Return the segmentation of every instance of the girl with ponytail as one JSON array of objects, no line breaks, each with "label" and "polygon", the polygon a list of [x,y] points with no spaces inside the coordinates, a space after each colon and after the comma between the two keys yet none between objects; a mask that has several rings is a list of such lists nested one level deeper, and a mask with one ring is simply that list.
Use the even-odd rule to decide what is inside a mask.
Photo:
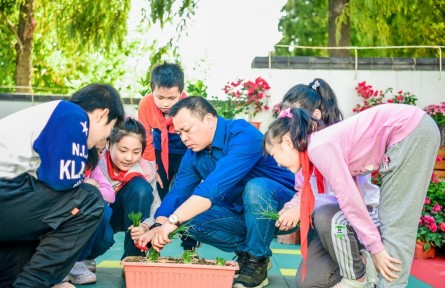
[{"label": "girl with ponytail", "polygon": [[[310,179],[311,187],[316,197],[316,207],[323,206],[323,209],[315,209],[314,217],[320,224],[317,230],[313,229],[313,237],[309,244],[311,252],[308,256],[309,273],[315,273],[308,278],[303,285],[301,275],[302,269],[297,270],[296,281],[299,287],[331,287],[341,281],[358,281],[360,287],[369,283],[376,284],[376,273],[370,256],[358,240],[352,228],[346,220],[329,186],[324,180],[316,168]],[[327,126],[335,124],[343,120],[343,115],[338,106],[338,100],[331,86],[324,79],[316,78],[308,84],[298,84],[291,88],[282,99],[283,109],[300,107],[305,109]],[[371,174],[357,177],[358,184],[369,213],[376,227],[381,226],[378,217],[378,208],[380,189],[371,182]],[[296,188],[301,189],[303,178],[301,171],[296,174]],[[295,198],[284,207],[288,208],[293,207],[298,200],[298,192]],[[344,235],[337,235],[339,226],[343,232],[352,231]],[[368,258],[363,262],[362,258]],[[314,266],[318,269],[310,269]],[[319,125],[319,129],[324,128]]]}]

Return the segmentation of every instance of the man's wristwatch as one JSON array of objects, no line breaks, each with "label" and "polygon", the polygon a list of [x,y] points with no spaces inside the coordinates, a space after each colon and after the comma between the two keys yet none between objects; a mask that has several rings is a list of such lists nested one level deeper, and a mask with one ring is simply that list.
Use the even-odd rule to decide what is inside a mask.
[{"label": "man's wristwatch", "polygon": [[178,226],[176,227],[180,227],[182,224],[179,220],[178,216],[175,214],[171,214],[168,219],[168,222],[172,224]]}]

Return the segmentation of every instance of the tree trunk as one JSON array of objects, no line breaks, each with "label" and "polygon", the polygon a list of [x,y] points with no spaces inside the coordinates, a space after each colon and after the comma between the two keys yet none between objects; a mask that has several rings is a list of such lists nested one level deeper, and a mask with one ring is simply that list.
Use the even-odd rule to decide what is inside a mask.
[{"label": "tree trunk", "polygon": [[[350,25],[349,16],[346,22],[341,24],[340,35],[340,39],[336,39],[336,33],[337,29],[336,20],[341,14],[347,3],[349,3],[349,0],[329,0],[329,7],[328,30],[328,47],[350,47]],[[329,50],[329,55],[332,57],[349,57],[349,50],[345,49],[339,50]]]},{"label": "tree trunk", "polygon": [[17,58],[16,61],[16,68],[15,85],[18,86],[15,92],[28,93],[32,92],[31,84],[32,86],[32,63],[33,41],[33,36],[36,23],[33,16],[34,12],[34,4],[33,0],[26,0],[21,4],[18,28],[18,34],[19,40],[16,45]]}]

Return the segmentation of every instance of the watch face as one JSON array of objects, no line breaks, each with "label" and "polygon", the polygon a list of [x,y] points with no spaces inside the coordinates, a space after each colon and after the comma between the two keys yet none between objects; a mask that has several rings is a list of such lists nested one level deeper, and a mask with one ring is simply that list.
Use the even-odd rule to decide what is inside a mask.
[{"label": "watch face", "polygon": [[176,224],[178,222],[178,218],[177,215],[173,214],[171,215],[170,215],[168,219],[169,221],[170,222],[174,224]]}]

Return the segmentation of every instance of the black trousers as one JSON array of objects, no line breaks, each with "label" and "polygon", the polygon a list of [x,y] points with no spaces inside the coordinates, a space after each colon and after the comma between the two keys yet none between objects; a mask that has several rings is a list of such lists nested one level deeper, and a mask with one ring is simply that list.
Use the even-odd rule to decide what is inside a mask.
[{"label": "black trousers", "polygon": [[169,166],[168,177],[161,159],[161,151],[155,150],[156,163],[158,167],[158,173],[161,179],[163,184],[163,188],[162,189],[157,182],[157,187],[159,195],[162,201],[168,192],[171,186],[174,177],[178,171],[181,161],[183,157],[183,154],[169,154],[168,159],[169,157]]},{"label": "black trousers", "polygon": [[88,184],[82,184],[72,190],[64,191],[55,191],[28,174],[23,174],[11,180],[0,179],[0,287],[51,287],[61,281],[67,275],[98,225],[103,213],[104,206],[101,194],[97,188]]}]

